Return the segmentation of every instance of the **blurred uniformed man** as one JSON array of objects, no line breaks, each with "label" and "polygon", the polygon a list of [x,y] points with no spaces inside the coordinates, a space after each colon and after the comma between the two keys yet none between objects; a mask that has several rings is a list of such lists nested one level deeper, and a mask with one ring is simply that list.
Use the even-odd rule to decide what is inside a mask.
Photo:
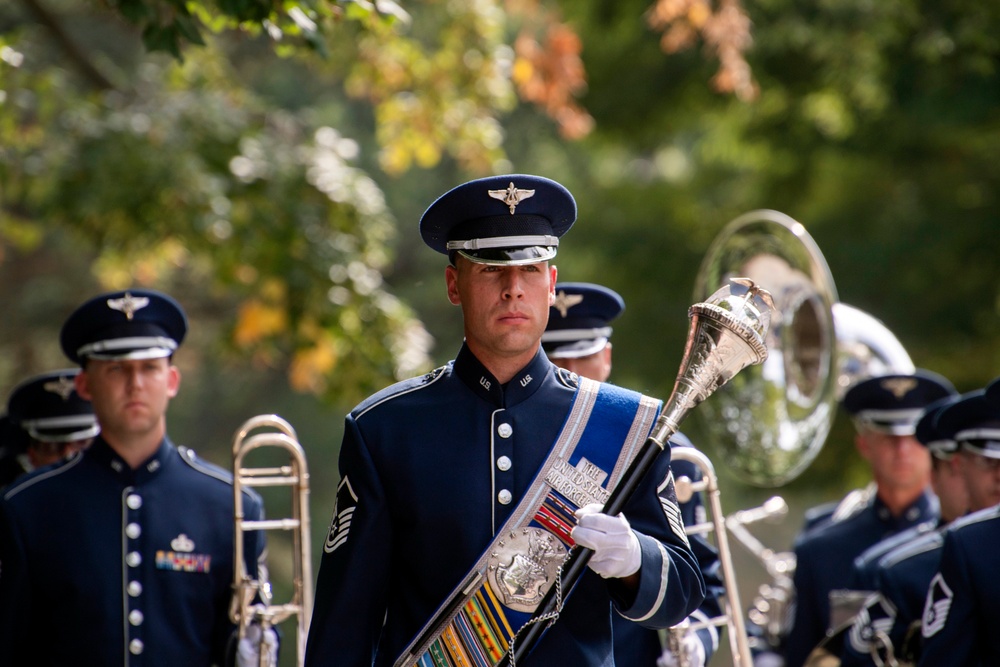
[{"label": "blurred uniformed man", "polygon": [[947,524],[969,512],[970,504],[960,457],[956,455],[958,444],[950,434],[943,433],[938,427],[938,416],[946,408],[962,399],[955,395],[928,406],[916,427],[915,437],[930,450],[932,459],[931,486],[939,501],[940,512],[938,519],[924,522],[873,545],[855,559],[850,589],[869,595],[857,616],[844,628],[842,651],[842,665],[875,665],[873,649],[884,663],[890,654],[899,657],[908,626],[919,617],[927,586],[936,568],[936,564],[923,576],[926,561],[936,562],[933,545]]},{"label": "blurred uniformed man", "polygon": [[937,516],[939,506],[929,487],[930,453],[914,437],[915,426],[927,406],[956,392],[951,382],[939,375],[924,370],[910,374],[892,374],[865,379],[849,388],[842,401],[843,408],[851,415],[857,430],[855,444],[860,454],[870,465],[876,489],[873,499],[848,518],[829,522],[812,530],[795,546],[796,564],[794,582],[796,593],[795,610],[785,649],[786,667],[800,667],[832,626],[838,626],[857,610],[852,610],[844,619],[834,618],[831,593],[848,586],[853,560],[868,547],[898,532]]},{"label": "blurred uniformed man", "polygon": [[[921,626],[923,645],[918,665],[929,667],[941,665],[988,666],[1000,664],[1000,633],[996,632],[995,621],[1000,616],[1000,578],[996,577],[997,555],[1000,545],[1000,506],[995,504],[957,521],[945,532],[938,571],[932,578],[925,597]],[[1000,491],[1000,378],[992,382],[982,394],[955,405],[953,414],[941,414],[942,428],[958,429],[954,436],[970,457],[970,467],[978,470],[979,482],[973,485],[979,488],[977,502],[998,502]]]},{"label": "blurred uniformed man", "polygon": [[306,658],[307,667],[391,665],[404,656],[406,664],[496,664],[531,616],[573,542],[593,550],[593,555],[560,614],[519,666],[612,666],[612,616],[615,612],[649,627],[663,628],[680,622],[703,601],[703,582],[680,520],[667,456],[660,457],[619,517],[599,513],[608,486],[619,478],[621,458],[650,431],[647,417],[659,411],[659,402],[610,385],[581,378],[552,365],[539,344],[555,294],[556,268],[551,264],[561,237],[576,220],[576,202],[561,184],[535,175],[508,175],[474,180],[446,192],[424,212],[420,224],[421,237],[433,249],[450,257],[444,277],[450,302],[462,308],[465,340],[455,359],[429,374],[393,385],[362,402],[347,417],[340,457],[340,486],[318,576]]},{"label": "blurred uniformed man", "polygon": [[[547,328],[542,337],[542,346],[550,360],[559,367],[598,381],[608,381],[612,366],[612,323],[625,309],[625,302],[618,293],[602,285],[587,283],[558,282],[556,286],[555,300],[550,309]],[[676,667],[679,658],[664,645],[659,632],[647,629],[616,614],[612,617],[615,665]],[[706,621],[722,614],[718,598],[724,591],[719,571],[720,565],[717,551],[702,537],[694,536],[691,542],[706,583],[706,597],[700,608],[690,616],[690,622]],[[703,667],[711,658],[718,646],[719,636],[716,626],[710,626],[697,632],[689,631],[680,640],[687,667]],[[691,500],[679,504],[685,525],[703,524],[707,519],[700,495],[695,495]],[[701,480],[700,470],[691,462],[674,460],[671,464],[675,479],[686,477],[694,481]],[[692,445],[686,436],[678,432],[671,440],[672,447]]]},{"label": "blurred uniformed man", "polygon": [[[231,474],[198,458],[191,449],[175,446],[166,435],[166,411],[179,388],[180,375],[171,358],[185,337],[188,322],[180,306],[168,296],[151,290],[134,289],[97,296],[80,306],[65,322],[59,338],[65,355],[82,367],[73,382],[80,397],[90,401],[102,432],[82,454],[21,477],[4,491],[0,508],[0,664],[15,666],[205,666],[226,664],[235,652],[234,627],[228,617],[233,576],[233,491]],[[247,533],[245,550],[249,571],[255,572],[264,547],[261,533]],[[249,519],[262,517],[261,498],[247,491],[243,504]]]},{"label": "blurred uniformed man", "polygon": [[[75,388],[74,379],[80,369],[66,369],[41,374],[23,381],[12,390],[8,401],[6,417],[12,428],[9,432],[10,442],[0,441],[0,445],[9,452],[2,459],[10,458],[11,462],[3,467],[4,473],[0,480],[0,489],[22,474],[61,460],[87,447],[100,430],[90,402],[81,398]],[[21,430],[23,435],[15,434],[14,428]]]}]

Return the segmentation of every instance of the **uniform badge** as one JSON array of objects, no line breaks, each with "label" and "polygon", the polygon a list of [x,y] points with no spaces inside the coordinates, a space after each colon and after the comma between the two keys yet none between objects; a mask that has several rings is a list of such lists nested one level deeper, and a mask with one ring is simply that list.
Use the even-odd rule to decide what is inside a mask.
[{"label": "uniform badge", "polygon": [[170,542],[170,550],[156,550],[155,561],[156,568],[178,572],[185,572],[206,573],[210,572],[211,562],[211,555],[193,553],[195,546],[194,541],[183,532]]},{"label": "uniform badge", "polygon": [[918,384],[917,379],[906,377],[904,378],[888,378],[881,381],[880,386],[885,390],[891,393],[898,400],[902,399],[905,395],[916,388]]},{"label": "uniform badge", "polygon": [[566,294],[565,290],[560,290],[555,297],[553,303],[553,307],[560,313],[563,318],[567,317],[570,308],[581,303],[584,299],[584,295],[574,294]]},{"label": "uniform badge", "polygon": [[491,587],[505,606],[520,612],[533,612],[558,576],[559,571],[568,551],[556,537],[547,531],[537,528],[529,527],[511,531],[508,536],[497,543],[497,548],[490,553],[488,564],[488,576]]},{"label": "uniform badge", "polygon": [[488,190],[489,197],[502,201],[509,206],[510,214],[513,215],[516,207],[521,201],[533,197],[535,193],[535,189],[519,189],[514,186],[513,182],[511,182],[506,190]]},{"label": "uniform badge", "polygon": [[948,614],[953,600],[953,593],[941,574],[937,573],[931,582],[925,604],[922,620],[922,633],[925,638],[933,636],[943,628],[947,621]]},{"label": "uniform badge", "polygon": [[849,633],[850,646],[861,655],[869,655],[871,645],[875,640],[876,636],[888,636],[894,624],[896,615],[895,607],[880,594],[874,594],[859,611]]},{"label": "uniform badge", "polygon": [[671,470],[667,475],[663,482],[657,489],[661,506],[671,530],[684,544],[689,545],[688,537],[684,527],[682,515],[679,507],[675,500],[676,496],[673,490],[673,474]]},{"label": "uniform badge", "polygon": [[132,320],[135,312],[149,305],[150,300],[146,297],[133,297],[130,293],[126,292],[123,297],[115,299],[108,299],[107,304],[109,308],[123,312],[128,320]]},{"label": "uniform badge", "polygon": [[578,507],[593,503],[604,504],[610,495],[609,491],[602,486],[608,474],[582,456],[577,465],[572,467],[565,459],[558,459],[549,472],[545,479],[546,483]]},{"label": "uniform badge", "polygon": [[60,376],[58,379],[44,383],[43,390],[59,395],[63,401],[67,401],[75,388],[73,380],[65,376]]},{"label": "uniform badge", "polygon": [[349,532],[354,512],[358,504],[358,498],[350,484],[349,480],[346,476],[339,485],[330,528],[324,546],[324,553],[331,553],[346,542]]}]

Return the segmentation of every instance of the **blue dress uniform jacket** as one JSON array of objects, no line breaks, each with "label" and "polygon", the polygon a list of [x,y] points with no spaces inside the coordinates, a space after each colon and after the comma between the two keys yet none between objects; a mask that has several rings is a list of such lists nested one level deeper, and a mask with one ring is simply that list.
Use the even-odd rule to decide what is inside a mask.
[{"label": "blue dress uniform jacket", "polygon": [[[616,665],[628,667],[654,667],[664,649],[658,632],[644,627],[613,613],[614,653]],[[690,536],[691,547],[697,559],[706,587],[706,598],[692,616],[692,622],[703,621],[720,616],[722,612],[719,597],[725,593],[717,550],[701,535]],[[684,526],[690,526],[703,523],[708,519],[699,493],[690,500],[679,505]],[[684,476],[694,481],[701,480],[701,471],[692,462],[675,460],[670,463],[676,480]],[[719,637],[715,626],[697,631],[705,650],[706,665],[718,647]],[[693,446],[685,436],[677,434],[671,442],[672,446]]]},{"label": "blue dress uniform jacket", "polygon": [[888,509],[877,496],[863,509],[845,519],[816,527],[795,546],[797,564],[794,579],[796,594],[795,614],[786,645],[786,667],[801,667],[810,653],[824,637],[830,623],[830,591],[846,588],[851,578],[851,569],[855,558],[870,546],[892,535],[938,515],[937,498],[929,492],[925,492],[897,518],[892,517]]},{"label": "blue dress uniform jacket", "polygon": [[[370,397],[348,414],[340,458],[341,479],[331,531],[324,545],[306,654],[307,667],[391,665],[477,560],[524,495],[562,427],[575,395],[577,377],[554,366],[542,351],[505,386],[501,386],[464,345],[453,362],[427,375],[399,383]],[[557,665],[606,666],[612,664],[611,606],[650,627],[665,627],[680,621],[702,602],[704,591],[697,564],[684,536],[675,534],[665,515],[668,504],[677,512],[668,455],[664,454],[637,489],[624,513],[639,536],[642,552],[639,589],[633,600],[617,594],[618,581],[605,580],[588,569],[578,582],[561,615],[522,662],[524,667]]]},{"label": "blue dress uniform jacket", "polygon": [[[859,617],[845,645],[842,666],[876,665],[866,645],[868,625],[880,623],[889,629],[884,631],[893,645],[896,658],[907,657],[921,642],[912,640],[912,625],[920,621],[929,584],[940,564],[944,527],[922,534],[886,553],[871,568],[875,594],[867,604],[864,615]],[[919,637],[919,627],[916,632]]]},{"label": "blue dress uniform jacket", "polygon": [[[99,436],[86,452],[23,477],[6,489],[0,508],[0,647],[0,664],[12,666],[189,667],[224,664],[234,628],[228,619],[233,573],[233,487],[230,473],[165,440],[145,464],[133,471]],[[249,572],[256,572],[256,561],[263,549],[263,537],[257,532],[245,534]],[[262,518],[259,495],[247,492],[243,500],[246,518]]]},{"label": "blue dress uniform jacket", "polygon": [[919,663],[920,667],[937,667],[943,665],[959,665],[967,667],[1000,665],[1000,634],[996,626],[1000,613],[1000,579],[997,575],[998,553],[1000,549],[1000,505],[968,515],[953,522],[945,532],[939,571],[932,579],[926,596],[922,619],[923,647]]}]

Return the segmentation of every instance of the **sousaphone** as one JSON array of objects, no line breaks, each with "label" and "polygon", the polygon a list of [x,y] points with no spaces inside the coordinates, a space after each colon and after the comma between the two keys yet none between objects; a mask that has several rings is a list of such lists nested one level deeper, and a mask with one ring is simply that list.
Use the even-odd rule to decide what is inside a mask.
[{"label": "sousaphone", "polygon": [[694,299],[701,300],[717,285],[737,276],[745,276],[771,293],[776,311],[767,337],[768,359],[761,365],[749,367],[714,394],[701,409],[696,417],[707,442],[715,448],[727,468],[743,481],[757,486],[776,487],[798,476],[817,456],[830,430],[836,410],[838,371],[838,350],[833,308],[839,299],[831,272],[820,250],[803,225],[781,212],[759,209],[740,216],[727,225],[710,246],[696,278]]}]

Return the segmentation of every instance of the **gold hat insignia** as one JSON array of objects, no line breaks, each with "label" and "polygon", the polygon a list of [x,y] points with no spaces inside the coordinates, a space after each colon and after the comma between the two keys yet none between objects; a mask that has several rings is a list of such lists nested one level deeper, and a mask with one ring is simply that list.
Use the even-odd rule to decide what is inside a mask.
[{"label": "gold hat insignia", "polygon": [[531,189],[517,189],[512,181],[506,190],[488,190],[489,197],[502,201],[509,206],[510,213],[513,215],[516,207],[520,202],[535,195],[535,190]]},{"label": "gold hat insignia", "polygon": [[915,378],[892,378],[881,381],[880,386],[884,389],[892,393],[897,400],[901,399],[908,393],[917,387],[918,384]]},{"label": "gold hat insignia", "polygon": [[135,312],[149,305],[149,299],[146,297],[133,297],[130,293],[126,292],[122,298],[116,299],[108,299],[107,302],[109,308],[123,312],[126,316],[128,320],[132,320]]},{"label": "gold hat insignia", "polygon": [[43,390],[59,395],[63,401],[67,400],[75,388],[74,381],[64,376],[60,376],[58,380],[50,381],[43,384]]},{"label": "gold hat insignia", "polygon": [[553,303],[553,307],[557,309],[563,318],[567,317],[570,308],[582,302],[584,299],[583,295],[567,294],[561,289],[556,296]]}]

